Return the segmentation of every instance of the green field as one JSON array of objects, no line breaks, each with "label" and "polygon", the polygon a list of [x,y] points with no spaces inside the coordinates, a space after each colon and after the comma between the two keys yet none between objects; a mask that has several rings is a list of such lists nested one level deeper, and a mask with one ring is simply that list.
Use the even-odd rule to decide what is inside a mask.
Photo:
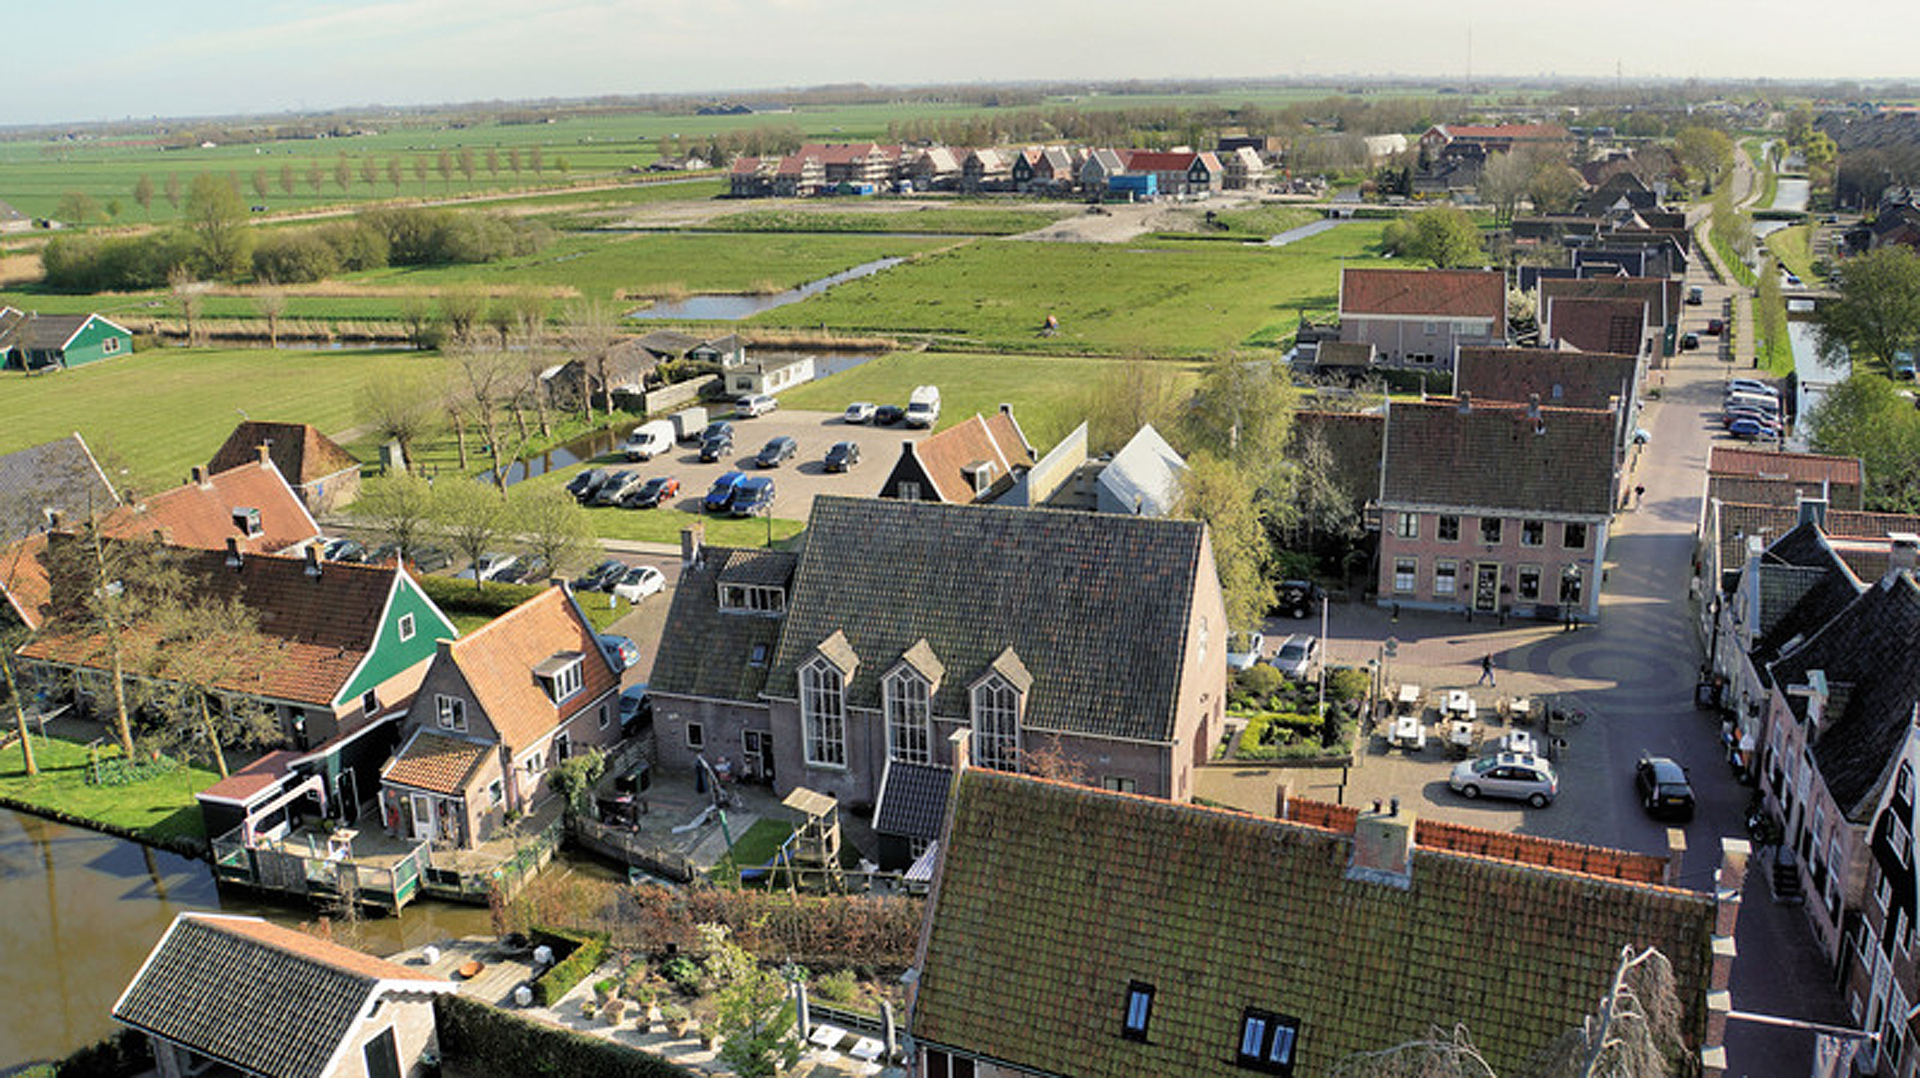
[{"label": "green field", "polygon": [[[204,826],[194,794],[220,779],[217,773],[197,766],[122,786],[88,785],[89,751],[85,745],[61,739],[35,736],[33,740],[39,775],[30,778],[25,774],[22,754],[17,745],[0,754],[0,796],[70,816],[95,821],[126,830],[156,844],[178,839],[205,840]],[[117,743],[102,749],[102,759],[118,759],[121,753]]]},{"label": "green field", "polygon": [[1010,235],[1040,228],[1078,211],[1074,209],[924,207],[896,212],[878,209],[858,211],[818,211],[798,209],[750,210],[718,217],[698,227],[705,230],[752,232],[879,233],[907,233],[973,235]]},{"label": "green field", "polygon": [[[942,388],[942,429],[978,413],[990,416],[1001,403],[1010,403],[1027,439],[1043,453],[1083,421],[1088,387],[1127,360],[927,352],[895,353],[781,394],[782,407],[807,410],[839,411],[852,401],[905,403],[914,386],[933,382]],[[1198,379],[1198,365],[1173,363],[1183,378]]]},{"label": "green field", "polygon": [[80,431],[110,470],[127,469],[115,482],[131,481],[137,491],[182,483],[191,465],[206,463],[242,418],[310,423],[332,435],[355,425],[354,398],[360,386],[380,367],[398,364],[437,374],[445,362],[433,354],[385,351],[308,352],[256,350],[162,349],[145,351],[49,375],[30,377],[14,372],[0,372],[0,452],[8,452]]},{"label": "green field", "polygon": [[[753,324],[828,328],[863,333],[903,332],[946,338],[983,350],[1193,355],[1247,344],[1280,345],[1291,339],[1301,311],[1325,311],[1335,306],[1341,264],[1366,264],[1376,254],[1382,224],[1359,220],[1280,249],[1238,244],[1132,245],[1042,243],[1013,240],[980,241],[933,255],[752,318]],[[1049,313],[1060,319],[1058,335],[1043,339],[1038,331]]]}]

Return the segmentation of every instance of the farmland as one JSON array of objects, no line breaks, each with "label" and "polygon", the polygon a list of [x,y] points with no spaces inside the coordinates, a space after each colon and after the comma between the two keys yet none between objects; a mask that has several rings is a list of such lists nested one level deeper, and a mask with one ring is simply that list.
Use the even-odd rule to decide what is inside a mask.
[{"label": "farmland", "polygon": [[717,217],[699,227],[716,230],[749,232],[900,233],[971,235],[1008,235],[1040,228],[1076,211],[1072,209],[925,207],[899,212],[869,210],[854,212],[824,212],[809,210],[752,210]]}]

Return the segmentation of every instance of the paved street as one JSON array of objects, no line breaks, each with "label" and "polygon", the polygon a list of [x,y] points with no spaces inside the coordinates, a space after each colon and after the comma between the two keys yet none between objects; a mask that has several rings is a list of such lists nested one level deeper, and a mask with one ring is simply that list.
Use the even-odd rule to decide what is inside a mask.
[{"label": "paved street", "polygon": [[[1666,829],[1642,813],[1632,783],[1633,762],[1642,751],[1669,756],[1689,767],[1700,809],[1685,831],[1688,851],[1681,884],[1708,889],[1722,837],[1742,837],[1750,790],[1736,783],[1720,746],[1718,723],[1692,704],[1702,654],[1689,593],[1694,537],[1715,413],[1729,365],[1707,350],[1682,354],[1671,369],[1655,374],[1662,398],[1646,405],[1640,423],[1652,436],[1628,483],[1647,487],[1643,507],[1618,513],[1610,539],[1601,623],[1568,633],[1556,627],[1408,610],[1394,623],[1387,612],[1366,604],[1346,604],[1329,612],[1327,661],[1363,667],[1389,634],[1401,641],[1388,678],[1433,689],[1475,686],[1482,655],[1494,657],[1497,687],[1473,689],[1483,711],[1501,696],[1550,692],[1575,701],[1592,718],[1567,730],[1559,801],[1546,810],[1460,799],[1444,785],[1452,760],[1437,746],[1416,757],[1371,746],[1341,788],[1341,770],[1206,768],[1197,783],[1198,795],[1267,814],[1273,811],[1275,788],[1284,776],[1301,796],[1359,804],[1393,795],[1428,817],[1648,852],[1666,852]],[[1847,1025],[1825,961],[1814,951],[1802,910],[1774,905],[1765,886],[1766,865],[1756,859],[1745,894],[1734,974],[1734,1008]],[[1800,1076],[1810,1072],[1811,1035],[1735,1022],[1728,1035],[1731,1076]],[[1686,309],[1685,330],[1699,330],[1731,292],[1697,268],[1688,283],[1706,286],[1707,303]],[[1319,632],[1317,621],[1276,620],[1268,626],[1269,641],[1290,632]]]}]

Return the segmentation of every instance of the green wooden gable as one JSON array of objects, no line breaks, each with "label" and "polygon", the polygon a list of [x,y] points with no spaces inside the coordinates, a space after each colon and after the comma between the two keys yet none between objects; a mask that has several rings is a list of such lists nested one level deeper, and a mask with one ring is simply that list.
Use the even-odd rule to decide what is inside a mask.
[{"label": "green wooden gable", "polygon": [[[392,677],[433,656],[437,640],[458,638],[458,631],[413,579],[403,570],[394,573],[394,585],[389,594],[373,645],[333,702],[336,707],[353,700]],[[403,640],[403,629],[411,629]]]}]

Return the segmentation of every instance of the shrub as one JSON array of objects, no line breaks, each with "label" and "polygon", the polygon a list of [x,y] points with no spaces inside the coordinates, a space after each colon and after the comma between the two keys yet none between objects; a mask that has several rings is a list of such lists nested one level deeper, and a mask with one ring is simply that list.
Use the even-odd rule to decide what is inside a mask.
[{"label": "shrub", "polygon": [[1327,691],[1329,699],[1341,703],[1364,698],[1370,689],[1371,677],[1367,671],[1355,668],[1340,668],[1329,672],[1327,680]]},{"label": "shrub", "polygon": [[535,928],[530,934],[536,942],[552,947],[558,953],[564,948],[570,951],[550,969],[533,982],[534,999],[543,1006],[552,1006],[602,963],[609,947],[606,933],[577,933],[559,929]]},{"label": "shrub", "polygon": [[43,251],[42,262],[47,288],[65,292],[132,291],[164,287],[172,270],[192,263],[194,256],[193,240],[179,230],[164,230],[133,237],[60,236],[52,240]]},{"label": "shrub", "polygon": [[494,1073],[504,1067],[519,1075],[566,1075],[570,1078],[694,1078],[695,1073],[663,1058],[615,1042],[541,1024],[455,994],[435,996],[434,1009],[441,1052],[450,1061],[460,1065],[449,1070],[459,1073]]},{"label": "shrub", "polygon": [[701,966],[692,960],[683,956],[670,959],[660,967],[660,975],[681,994],[691,996],[699,994],[705,979],[705,974]]},{"label": "shrub", "polygon": [[1286,681],[1278,669],[1264,663],[1257,663],[1249,669],[1235,673],[1235,681],[1246,694],[1262,698],[1270,696],[1281,689]]},{"label": "shrub", "polygon": [[155,1062],[151,1052],[151,1042],[145,1034],[129,1029],[122,1029],[92,1044],[82,1047],[53,1066],[51,1073],[57,1078],[125,1078],[151,1071]]},{"label": "shrub", "polygon": [[844,969],[833,973],[825,974],[816,979],[815,991],[822,999],[836,1003],[848,1003],[853,1001],[857,994],[857,980],[852,970]]},{"label": "shrub", "polygon": [[257,279],[281,283],[303,283],[321,280],[335,275],[342,268],[338,253],[312,230],[271,232],[262,237],[254,249],[252,260],[253,274]]},{"label": "shrub", "polygon": [[468,615],[496,617],[541,593],[545,586],[537,584],[505,584],[487,580],[477,591],[471,581],[442,576],[422,575],[419,582],[428,595],[441,610],[450,615]]}]

